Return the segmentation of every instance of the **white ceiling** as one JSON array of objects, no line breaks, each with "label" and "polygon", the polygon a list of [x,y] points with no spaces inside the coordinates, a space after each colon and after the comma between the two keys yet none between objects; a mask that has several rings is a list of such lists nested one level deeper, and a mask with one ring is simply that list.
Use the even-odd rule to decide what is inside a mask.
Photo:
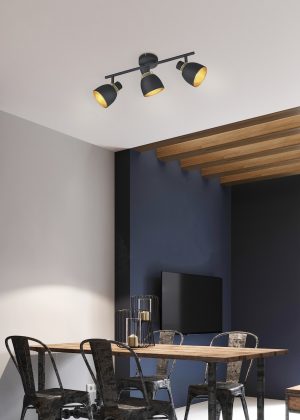
[{"label": "white ceiling", "polygon": [[[0,109],[91,143],[115,150],[136,146],[300,105],[300,0],[185,0],[114,0],[0,0]],[[140,76],[138,72],[119,77],[124,87],[116,101],[107,109],[101,108],[92,97],[92,89],[104,83],[105,74],[136,66],[139,55],[144,52],[155,52],[161,59],[193,50],[197,53],[194,59],[208,67],[208,74],[204,84],[197,89],[186,84],[175,67],[176,62],[164,64],[155,69],[167,89],[155,97],[143,98],[140,89]]]}]

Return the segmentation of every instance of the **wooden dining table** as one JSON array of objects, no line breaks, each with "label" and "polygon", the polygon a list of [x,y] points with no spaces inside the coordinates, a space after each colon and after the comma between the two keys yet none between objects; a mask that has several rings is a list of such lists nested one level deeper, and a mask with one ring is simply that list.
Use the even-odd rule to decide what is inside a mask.
[{"label": "wooden dining table", "polygon": [[[222,347],[189,345],[170,345],[159,344],[143,348],[135,348],[134,350],[139,357],[146,358],[152,358],[171,359],[201,361],[208,363],[208,420],[216,420],[216,367],[217,363],[226,363],[238,361],[252,360],[256,360],[257,384],[257,420],[264,420],[264,404],[265,382],[265,359],[271,357],[286,355],[289,351],[285,349],[253,348]],[[45,388],[45,349],[38,345],[32,345],[30,349],[38,352],[38,364],[39,368],[38,377],[38,386],[40,390]],[[80,343],[63,343],[61,344],[48,344],[48,348],[53,352],[66,353],[80,353]],[[119,356],[130,357],[129,351],[112,343],[112,351],[114,355]],[[90,351],[88,345],[85,346],[86,353]]]}]

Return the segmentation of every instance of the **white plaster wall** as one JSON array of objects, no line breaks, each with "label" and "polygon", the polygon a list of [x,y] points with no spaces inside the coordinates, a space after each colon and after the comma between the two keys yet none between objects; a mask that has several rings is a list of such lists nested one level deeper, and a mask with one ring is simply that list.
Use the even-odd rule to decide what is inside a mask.
[{"label": "white plaster wall", "polygon": [[[14,333],[36,337],[47,343],[79,341],[89,337],[113,338],[114,300],[114,158],[113,153],[5,113],[0,113],[0,408],[0,420],[14,420],[19,418],[23,393],[20,381],[4,347],[4,338]],[[64,386],[83,389],[90,380],[80,356],[56,355]],[[35,414],[28,414],[28,418],[35,418]]]}]

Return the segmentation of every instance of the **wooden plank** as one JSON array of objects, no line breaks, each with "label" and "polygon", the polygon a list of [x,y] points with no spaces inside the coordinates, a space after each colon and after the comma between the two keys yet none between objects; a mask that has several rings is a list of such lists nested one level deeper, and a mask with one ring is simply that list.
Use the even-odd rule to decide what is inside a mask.
[{"label": "wooden plank", "polygon": [[159,148],[163,146],[169,146],[188,141],[202,138],[243,128],[285,118],[300,114],[300,107],[293,108],[277,112],[260,116],[245,120],[224,125],[218,127],[212,128],[172,138],[151,143],[134,148],[134,150],[141,152],[152,150]]},{"label": "wooden plank", "polygon": [[[288,352],[286,349],[243,348],[225,347],[195,346],[184,345],[180,346],[176,345],[156,345],[145,348],[135,348],[134,350],[139,357],[156,358],[167,358],[187,360],[200,360],[208,362],[226,362],[242,360],[246,360],[284,355]],[[80,353],[79,343],[64,343],[62,344],[49,344],[48,346],[52,352],[75,353]],[[112,345],[113,354],[123,356],[130,356],[130,353],[125,349]],[[31,350],[39,351],[42,348],[38,345],[31,345]],[[90,350],[86,344],[85,350],[89,352]]]},{"label": "wooden plank", "polygon": [[252,158],[238,160],[211,166],[205,167],[201,170],[202,176],[210,176],[228,174],[232,174],[236,172],[240,172],[255,168],[256,169],[262,169],[267,166],[269,167],[274,166],[286,161],[290,163],[300,158],[300,145],[298,146],[294,146],[292,150],[284,151],[282,152],[280,148],[278,153],[273,153],[269,155]]},{"label": "wooden plank", "polygon": [[287,401],[289,410],[291,410],[295,411],[300,412],[300,396],[288,396],[288,397]]},{"label": "wooden plank", "polygon": [[266,179],[276,178],[280,177],[296,175],[300,174],[300,161],[292,163],[287,163],[273,167],[256,170],[229,175],[225,175],[220,177],[221,184],[226,185],[231,185],[241,183],[249,182]]},{"label": "wooden plank", "polygon": [[248,145],[251,139],[261,136],[276,133],[282,131],[300,127],[300,108],[298,106],[296,115],[282,117],[278,115],[277,119],[268,120],[264,122],[259,121],[254,124],[244,126],[230,130],[204,136],[202,135],[197,138],[178,142],[174,144],[158,147],[156,151],[158,158],[162,160],[182,159],[188,156],[192,156],[202,151],[210,150],[217,147],[224,146],[229,147],[236,142],[247,139]]},{"label": "wooden plank", "polygon": [[269,139],[252,144],[229,148],[225,150],[200,154],[200,155],[187,158],[181,160],[181,167],[185,169],[193,169],[206,164],[219,163],[223,162],[224,163],[229,159],[233,160],[239,158],[248,156],[255,157],[268,155],[273,150],[281,149],[300,144],[300,132],[298,128],[297,130],[292,130],[282,136],[277,137],[271,140]]},{"label": "wooden plank", "polygon": [[297,386],[290,387],[286,389],[286,393],[290,395],[298,395],[300,398],[300,385],[295,385]]},{"label": "wooden plank", "polygon": [[[199,360],[207,362],[231,362],[235,361],[271,357],[286,354],[286,350],[280,349],[259,349],[247,348],[241,349],[230,347],[191,346],[159,345],[154,345],[156,346],[140,349],[134,349],[139,357],[156,358],[166,358],[186,360]],[[119,348],[115,348],[112,353],[116,354],[123,355],[126,351]]]}]

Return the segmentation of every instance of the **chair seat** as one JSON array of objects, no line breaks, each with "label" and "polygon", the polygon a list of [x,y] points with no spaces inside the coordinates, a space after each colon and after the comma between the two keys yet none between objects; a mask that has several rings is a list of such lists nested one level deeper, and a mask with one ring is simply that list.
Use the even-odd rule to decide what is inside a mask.
[{"label": "chair seat", "polygon": [[165,415],[168,419],[172,414],[172,408],[170,403],[166,401],[152,400],[150,406],[148,406],[145,400],[141,398],[127,397],[122,397],[116,407],[101,407],[97,413],[94,413],[94,419],[101,419],[107,418],[111,416],[116,420],[134,420],[150,419],[154,416],[159,415]]},{"label": "chair seat", "polygon": [[53,388],[49,389],[42,390],[37,392],[29,398],[37,403],[42,400],[49,400],[49,402],[57,400],[63,405],[75,403],[81,404],[86,404],[89,400],[89,395],[86,391],[82,391],[69,389],[64,389],[63,391],[59,388]]},{"label": "chair seat", "polygon": [[[244,388],[244,385],[240,383],[232,382],[217,382],[216,386],[218,395],[218,391],[223,392],[229,392],[232,396],[237,396],[241,394]],[[188,392],[193,398],[199,396],[207,396],[208,394],[208,385],[206,384],[197,384],[193,385],[189,385]]]}]

